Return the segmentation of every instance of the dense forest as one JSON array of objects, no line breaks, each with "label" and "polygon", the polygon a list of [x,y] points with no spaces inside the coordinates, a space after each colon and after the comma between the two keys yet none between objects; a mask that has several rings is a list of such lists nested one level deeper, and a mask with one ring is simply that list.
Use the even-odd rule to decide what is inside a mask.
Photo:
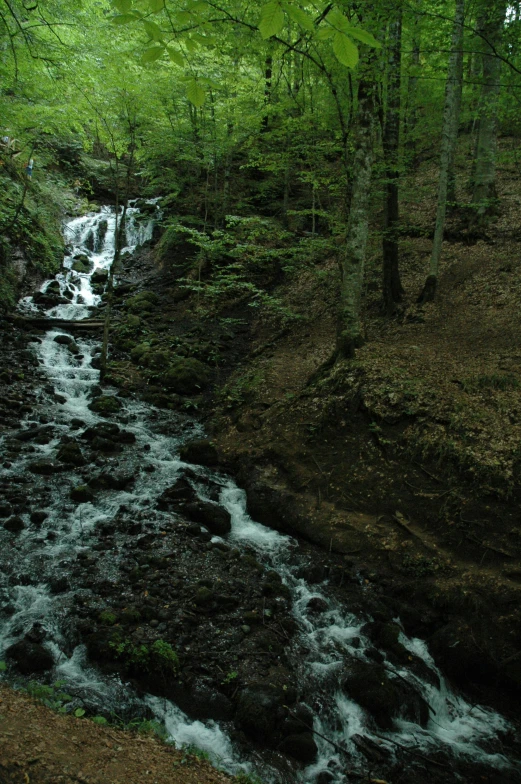
[{"label": "dense forest", "polygon": [[[2,577],[0,581],[0,677],[69,717],[90,751],[59,778],[49,759],[41,763],[38,781],[141,781],[144,774],[129,750],[128,766],[98,769],[102,732],[144,727],[183,748],[173,764],[165,749],[143,748],[143,763],[165,784],[176,766],[187,766],[194,784],[214,781],[308,783],[376,782],[519,781],[521,755],[517,701],[521,692],[521,339],[519,243],[521,239],[521,4],[494,0],[376,0],[372,3],[222,0],[0,0],[0,405]],[[28,781],[32,745],[45,724],[40,706],[12,702],[18,750],[0,760],[0,781]],[[197,745],[225,772],[204,767]]]}]

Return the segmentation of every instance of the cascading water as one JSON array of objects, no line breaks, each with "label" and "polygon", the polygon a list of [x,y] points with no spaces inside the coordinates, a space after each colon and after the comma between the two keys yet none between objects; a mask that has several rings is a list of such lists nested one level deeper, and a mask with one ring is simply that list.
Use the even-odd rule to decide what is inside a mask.
[{"label": "cascading water", "polygon": [[[182,441],[200,434],[199,425],[168,412],[155,411],[129,398],[115,419],[135,440],[135,447],[118,460],[117,472],[133,476],[131,484],[105,492],[94,503],[86,497],[80,504],[70,504],[70,490],[85,480],[85,468],[69,466],[65,474],[56,464],[56,453],[71,434],[106,421],[90,408],[92,390],[99,380],[94,358],[100,347],[91,339],[76,339],[58,327],[47,332],[36,350],[50,386],[42,394],[40,422],[27,422],[23,433],[35,436],[28,450],[21,449],[4,474],[4,483],[21,482],[28,471],[36,471],[37,499],[45,512],[37,527],[29,513],[21,515],[23,529],[15,537],[0,528],[2,547],[0,653],[25,637],[40,633],[44,646],[54,659],[54,676],[79,695],[90,712],[111,709],[119,715],[141,715],[146,708],[162,721],[176,744],[194,744],[208,751],[222,766],[233,772],[249,766],[240,760],[223,724],[190,720],[176,705],[162,698],[139,695],[115,676],[104,675],[88,663],[85,648],[68,644],[69,621],[77,595],[90,589],[75,584],[75,562],[89,553],[95,530],[128,508],[138,520],[186,467],[178,457]],[[231,515],[232,529],[227,538],[237,549],[245,546],[256,551],[258,560],[277,571],[291,594],[293,611],[300,633],[289,654],[314,714],[313,725],[318,751],[317,761],[293,775],[296,781],[340,784],[350,780],[350,772],[368,770],[360,739],[394,758],[402,751],[423,755],[441,754],[444,761],[461,758],[477,761],[487,769],[504,771],[506,781],[519,768],[516,761],[504,756],[499,738],[509,732],[508,721],[490,710],[471,705],[450,690],[421,641],[400,636],[400,642],[423,667],[421,671],[387,662],[385,653],[380,655],[390,676],[403,682],[429,706],[430,718],[421,726],[410,717],[395,720],[393,728],[376,731],[364,711],[339,688],[346,661],[368,662],[373,647],[361,628],[368,619],[356,617],[330,597],[327,584],[311,588],[298,574],[295,564],[296,542],[251,520],[246,511],[245,494],[230,480],[199,466],[190,466],[195,477],[208,478],[221,489],[220,503]],[[64,230],[70,248],[61,273],[42,287],[40,301],[51,293],[61,301],[47,308],[47,316],[70,320],[86,319],[100,301],[99,284],[93,291],[93,281],[104,282],[114,254],[115,213],[108,207],[100,212],[72,220]],[[151,236],[154,223],[139,221],[139,210],[131,206],[127,213],[126,240],[128,253]],[[125,544],[122,539],[109,553],[98,549],[96,556],[107,580],[125,568]],[[109,473],[116,469],[110,458],[99,458],[97,464]],[[20,303],[25,312],[37,308],[30,297]],[[262,775],[275,781],[277,774],[266,764]],[[308,611],[313,601],[323,606],[319,616]],[[205,500],[205,484],[197,485],[200,499]],[[157,514],[157,530],[162,524],[161,513]],[[142,467],[144,453],[148,469]]]}]

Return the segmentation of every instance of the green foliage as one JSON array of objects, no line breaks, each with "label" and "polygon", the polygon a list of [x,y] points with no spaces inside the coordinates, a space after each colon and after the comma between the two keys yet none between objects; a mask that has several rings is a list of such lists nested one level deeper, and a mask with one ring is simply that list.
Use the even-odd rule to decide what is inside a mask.
[{"label": "green foliage", "polygon": [[241,772],[235,776],[232,780],[237,784],[263,784],[262,780],[255,774],[245,772]]},{"label": "green foliage", "polygon": [[116,614],[111,611],[105,610],[100,613],[99,618],[100,623],[107,625],[114,625],[117,620]]},{"label": "green foliage", "polygon": [[0,661],[0,672],[5,672],[7,669],[7,665],[5,661]]},{"label": "green foliage", "polygon": [[221,682],[222,685],[227,685],[233,682],[238,676],[238,672],[236,671],[231,671],[226,674],[226,675]]},{"label": "green foliage", "polygon": [[32,697],[42,703],[47,707],[60,713],[65,713],[69,712],[69,705],[73,702],[74,698],[66,692],[60,691],[65,682],[58,681],[51,685],[42,684],[34,681],[28,683],[24,690]]},{"label": "green foliage", "polygon": [[256,389],[264,380],[264,376],[262,372],[258,371],[249,371],[232,380],[222,387],[219,393],[219,400],[225,409],[232,409],[245,403],[249,400]]},{"label": "green foliage", "polygon": [[517,389],[521,386],[517,376],[510,373],[493,373],[474,376],[463,380],[461,383],[464,390],[469,393],[474,393],[488,389],[495,389],[504,391],[510,389]]},{"label": "green foliage", "polygon": [[[184,744],[181,748],[184,755],[184,760],[188,757],[195,757],[196,759],[209,761],[210,757],[209,753],[193,744]],[[183,760],[181,760],[181,764],[184,764]]]},{"label": "green foliage", "polygon": [[121,632],[117,630],[109,642],[109,646],[115,658],[123,661],[125,665],[132,669],[147,671],[156,669],[172,673],[177,671],[179,667],[179,660],[177,654],[170,644],[162,640],[157,640],[150,646],[146,644],[135,644],[129,639],[122,636]]}]

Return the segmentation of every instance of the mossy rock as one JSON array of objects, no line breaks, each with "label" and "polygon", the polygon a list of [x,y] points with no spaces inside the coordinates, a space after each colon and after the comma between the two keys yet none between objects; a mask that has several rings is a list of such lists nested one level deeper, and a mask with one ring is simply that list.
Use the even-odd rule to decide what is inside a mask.
[{"label": "mossy rock", "polygon": [[71,490],[70,495],[71,500],[75,501],[79,503],[85,503],[93,501],[95,496],[93,490],[89,486],[85,485],[81,485],[76,487]]},{"label": "mossy rock", "polygon": [[57,456],[58,460],[65,463],[78,466],[82,466],[86,464],[86,461],[78,444],[74,441],[62,445],[59,449]]},{"label": "mossy rock", "polygon": [[90,410],[105,416],[119,412],[122,406],[118,398],[114,396],[102,395],[90,403],[88,407]]},{"label": "mossy rock", "polygon": [[87,261],[83,261],[78,259],[72,265],[71,269],[75,272],[79,273],[88,274],[91,270],[93,266],[91,262]]},{"label": "mossy rock", "polygon": [[167,371],[162,375],[161,380],[162,384],[167,388],[181,395],[187,395],[201,391],[207,387],[210,381],[210,370],[208,366],[198,360],[191,358],[179,359],[171,364]]},{"label": "mossy rock", "polygon": [[144,291],[126,300],[125,307],[130,313],[138,314],[152,311],[159,302],[159,298],[155,293],[148,291]]},{"label": "mossy rock", "polygon": [[159,370],[169,365],[172,359],[172,353],[167,349],[155,349],[144,353],[142,356],[142,363],[145,367],[156,370]]},{"label": "mossy rock", "polygon": [[141,363],[144,357],[147,353],[151,351],[151,344],[148,342],[140,343],[133,347],[130,353],[131,359],[134,363],[138,364]]}]

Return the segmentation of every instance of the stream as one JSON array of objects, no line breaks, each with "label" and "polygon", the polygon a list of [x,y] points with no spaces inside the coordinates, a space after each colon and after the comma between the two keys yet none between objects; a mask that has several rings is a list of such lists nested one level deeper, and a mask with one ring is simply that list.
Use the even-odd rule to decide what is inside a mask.
[{"label": "stream", "polygon": [[[120,408],[108,417],[92,409],[99,380],[99,339],[71,334],[57,327],[42,335],[32,346],[46,380],[39,392],[39,403],[18,433],[4,435],[0,442],[3,463],[1,487],[24,496],[31,485],[31,509],[17,514],[19,530],[0,528],[0,660],[11,646],[24,639],[40,644],[53,658],[53,669],[41,679],[48,683],[59,681],[90,715],[153,716],[165,726],[169,739],[180,747],[188,743],[206,751],[217,765],[232,773],[257,771],[263,780],[322,784],[358,781],[369,769],[376,778],[409,765],[416,778],[425,767],[435,781],[521,781],[521,766],[508,750],[513,729],[505,718],[484,706],[472,705],[450,688],[422,641],[399,633],[400,650],[408,650],[411,666],[390,660],[385,650],[378,652],[364,630],[372,617],[350,612],[325,580],[311,584],[303,577],[299,542],[257,523],[248,516],[245,493],[227,476],[200,465],[188,465],[178,456],[181,444],[204,435],[199,424],[186,416],[154,408],[131,397],[118,397]],[[298,679],[301,704],[310,712],[317,752],[312,762],[281,761],[280,753],[264,753],[260,744],[237,743],[230,721],[192,719],[170,699],[141,691],[117,674],[96,667],[71,631],[75,607],[92,600],[97,584],[77,570],[83,562],[102,573],[105,581],[115,581],[137,563],[131,563],[133,530],[117,532],[110,550],[99,540],[99,530],[125,514],[151,536],[166,530],[170,513],[156,509],[157,499],[182,475],[188,475],[201,501],[216,501],[231,515],[231,532],[221,537],[205,535],[209,546],[253,554],[265,569],[277,572],[287,592],[289,610],[297,630],[284,653]],[[68,250],[62,272],[42,286],[39,296],[22,299],[19,308],[22,313],[37,313],[39,303],[48,316],[72,320],[88,318],[101,299],[100,293],[114,254],[115,213],[106,206],[99,212],[73,219],[64,227]],[[101,491],[71,500],[71,491],[85,486],[89,468],[80,462],[63,467],[56,457],[64,445],[108,421],[126,434],[127,446],[115,457],[101,453],[94,465],[115,480]],[[372,720],[367,709],[356,702],[346,684],[354,671],[362,675],[376,660],[393,685],[398,685],[409,708],[397,711],[390,727]],[[128,209],[125,252],[130,253],[152,237],[153,219],[142,218],[137,207]],[[35,677],[20,678],[10,665],[3,677],[21,685]],[[116,396],[117,390],[104,389],[102,394]]]}]

